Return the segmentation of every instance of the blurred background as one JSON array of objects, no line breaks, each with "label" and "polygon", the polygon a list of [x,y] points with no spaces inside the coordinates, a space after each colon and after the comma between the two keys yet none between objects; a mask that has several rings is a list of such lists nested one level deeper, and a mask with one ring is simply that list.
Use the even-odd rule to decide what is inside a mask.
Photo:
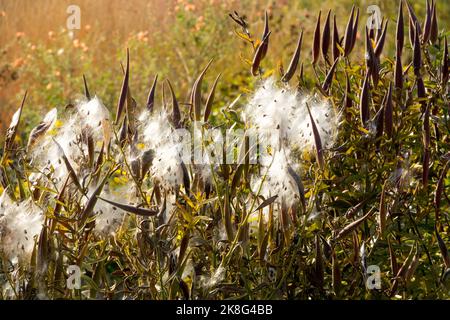
[{"label": "blurred background", "polygon": [[[144,104],[155,73],[161,79],[170,78],[181,102],[187,102],[190,88],[200,71],[210,59],[214,57],[214,62],[204,81],[204,85],[209,87],[219,72],[223,74],[216,95],[216,109],[229,103],[246,88],[251,90],[253,82],[246,59],[252,59],[252,47],[235,34],[236,24],[228,17],[228,13],[236,11],[248,21],[251,34],[259,39],[263,29],[264,11],[268,10],[272,32],[268,57],[264,62],[270,72],[278,73],[280,64],[287,66],[301,28],[305,30],[301,60],[305,66],[305,74],[311,76],[310,55],[312,34],[318,12],[322,9],[322,26],[329,8],[336,14],[339,33],[343,35],[352,4],[357,5],[361,11],[359,27],[360,34],[368,18],[367,7],[374,4],[380,7],[382,16],[390,19],[387,39],[386,52],[392,54],[398,1],[360,1],[342,0],[338,1],[288,0],[265,1],[255,0],[170,0],[95,0],[62,0],[0,0],[0,130],[2,135],[27,88],[29,94],[24,112],[21,132],[26,133],[51,107],[61,108],[83,95],[83,73],[87,78],[91,94],[97,94],[110,109],[115,108],[122,80],[121,62],[125,62],[126,47],[130,48],[130,88],[140,107]],[[79,6],[81,15],[80,30],[69,31],[66,26],[68,17],[67,7],[72,4]],[[439,29],[448,28],[450,5],[449,0],[437,0]],[[421,22],[425,16],[425,1],[411,0]],[[354,55],[360,54],[364,47],[361,36]],[[156,100],[161,102],[161,91],[159,87]],[[405,19],[408,13],[404,7]]]}]

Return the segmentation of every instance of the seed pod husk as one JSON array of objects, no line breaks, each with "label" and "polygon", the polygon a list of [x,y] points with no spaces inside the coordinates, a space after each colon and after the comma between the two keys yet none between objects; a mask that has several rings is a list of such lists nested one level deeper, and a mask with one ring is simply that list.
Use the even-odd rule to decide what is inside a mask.
[{"label": "seed pod husk", "polygon": [[385,101],[385,108],[384,106],[385,115],[384,120],[385,118],[385,126],[384,124],[386,135],[390,138],[392,138],[393,132],[393,111],[392,90],[392,83],[389,83],[389,87]]},{"label": "seed pod husk", "polygon": [[386,215],[387,211],[386,204],[386,198],[385,200],[386,194],[386,186],[387,182],[385,182],[382,188],[382,192],[381,192],[379,209],[378,222],[379,226],[380,238],[383,239],[383,235],[385,231],[386,227]]},{"label": "seed pod husk", "polygon": [[316,150],[317,161],[318,161],[319,167],[322,171],[324,168],[324,158],[322,144],[319,132],[316,125],[311,113],[311,111],[308,104],[306,104],[306,105],[309,115],[312,128],[313,134]]},{"label": "seed pod husk", "polygon": [[263,54],[264,50],[268,51],[264,48],[268,43],[271,32],[270,30],[267,35],[264,37],[262,41],[257,48],[255,52],[252,64],[251,71],[251,72],[253,76],[257,76],[259,69],[260,64],[263,59]]},{"label": "seed pod husk", "polygon": [[394,75],[394,79],[395,87],[400,93],[402,91],[403,87],[403,69],[401,59],[401,55],[397,50],[396,59]]},{"label": "seed pod husk", "polygon": [[351,93],[351,89],[350,80],[347,73],[346,74],[346,88],[344,100],[344,105],[346,112],[346,117],[347,121],[350,121],[351,114],[349,111],[352,107],[353,103],[351,97],[350,98]]},{"label": "seed pod husk", "polygon": [[154,105],[155,94],[158,77],[158,74],[156,74],[154,78],[154,80],[148,95],[146,106],[147,110],[151,112],[153,111]]},{"label": "seed pod husk", "polygon": [[323,91],[326,92],[330,89],[335,72],[336,66],[339,59],[338,57],[334,62],[327,75],[322,86]]},{"label": "seed pod husk", "polygon": [[188,196],[190,195],[190,180],[188,171],[186,166],[183,161],[182,163],[181,161],[181,166],[183,174],[183,183],[185,191]]},{"label": "seed pod husk", "polygon": [[158,214],[160,210],[156,209],[150,209],[128,205],[123,204],[119,203],[97,196],[100,200],[104,201],[118,208],[127,212],[135,214],[140,216],[147,217],[154,216]]},{"label": "seed pod husk", "polygon": [[385,42],[387,30],[388,24],[388,19],[385,24],[381,35],[379,39],[378,40],[375,50],[375,56],[379,58],[383,50]]},{"label": "seed pod husk", "polygon": [[200,121],[201,117],[201,89],[203,78],[205,74],[212,62],[212,59],[211,59],[201,73],[195,82],[192,89],[191,101],[192,107],[193,105],[194,119],[196,121]]},{"label": "seed pod husk", "polygon": [[172,86],[170,81],[167,78],[167,82],[169,86],[169,87],[172,97],[172,112],[171,119],[170,119],[175,129],[177,129],[181,128],[181,115],[178,103]]},{"label": "seed pod husk", "polygon": [[434,44],[437,42],[438,38],[438,26],[436,8],[436,3],[437,2],[433,1],[432,10],[431,31],[430,29],[430,41],[433,45]]},{"label": "seed pod husk", "polygon": [[396,33],[396,50],[398,55],[401,56],[403,50],[404,42],[404,29],[403,8],[403,0],[400,0],[397,20]]},{"label": "seed pod husk", "polygon": [[443,240],[438,231],[437,225],[435,225],[435,231],[436,237],[441,254],[445,264],[446,268],[450,268],[450,258],[448,254],[448,250]]},{"label": "seed pod husk", "polygon": [[444,51],[442,59],[441,76],[442,82],[442,86],[445,87],[446,86],[449,79],[449,59],[448,48],[447,37],[444,37]]},{"label": "seed pod husk", "polygon": [[128,92],[129,72],[129,50],[127,47],[126,61],[126,65],[125,72],[122,84],[121,91],[118,102],[116,114],[115,123],[113,124],[117,125],[119,123],[127,97]]},{"label": "seed pod husk", "polygon": [[268,13],[269,12],[265,11],[265,16],[264,29],[263,34],[261,39],[262,43],[261,54],[261,60],[264,59],[267,53],[268,49],[269,39],[267,39],[264,43],[264,39],[268,36],[269,32],[269,24]]},{"label": "seed pod husk", "polygon": [[297,46],[293,55],[286,73],[283,75],[282,80],[284,82],[288,82],[293,76],[294,75],[297,68],[300,57],[301,47],[302,46],[303,30],[302,30],[300,34],[298,39]]},{"label": "seed pod husk", "polygon": [[436,221],[439,221],[440,213],[440,205],[443,192],[444,188],[444,184],[447,173],[449,169],[450,163],[450,161],[447,161],[439,177],[439,179],[436,186],[434,198],[433,202],[435,209],[435,217]]},{"label": "seed pod husk", "polygon": [[355,6],[353,6],[352,9],[351,13],[348,20],[346,28],[343,42],[344,46],[344,57],[346,57],[350,54],[352,45],[353,37],[353,30],[354,14]]},{"label": "seed pod husk", "polygon": [[432,15],[433,15],[431,10],[432,10],[429,0],[426,0],[426,16],[425,18],[423,31],[422,38],[424,44],[428,42],[430,38],[431,32],[431,27]]},{"label": "seed pod husk", "polygon": [[210,92],[207,99],[205,107],[204,120],[204,122],[207,122],[211,112],[213,103],[214,101],[216,87],[219,79],[221,75],[221,73],[219,73],[215,80],[213,84]]},{"label": "seed pod husk", "polygon": [[372,208],[369,212],[360,218],[352,222],[343,228],[337,235],[334,240],[337,241],[345,237],[351,233],[354,230],[363,222],[366,220],[373,214],[374,210]]},{"label": "seed pod husk", "polygon": [[332,48],[333,56],[333,60],[335,60],[340,56],[340,52],[338,46],[340,43],[339,33],[338,30],[336,20],[336,15],[334,15],[333,30]]},{"label": "seed pod husk", "polygon": [[[414,45],[415,40],[415,36],[416,34],[420,36],[422,32],[421,31],[420,23],[416,16],[412,7],[408,1],[406,0],[407,7],[409,15],[409,27],[410,25],[409,31],[409,35],[412,48]],[[418,26],[418,32],[416,32],[416,23]]]},{"label": "seed pod husk", "polygon": [[330,19],[331,10],[329,10],[326,19],[325,23],[323,27],[322,36],[322,47],[321,45],[323,59],[329,64],[329,59],[328,54],[331,38]]},{"label": "seed pod husk", "polygon": [[83,78],[84,86],[85,96],[88,101],[91,100],[91,96],[89,91],[87,81],[85,76],[83,73]]},{"label": "seed pod husk", "polygon": [[375,134],[376,146],[376,147],[378,151],[381,143],[381,139],[384,129],[384,113],[385,115],[384,109],[385,105],[383,102],[380,108],[375,116],[376,124],[376,136]]},{"label": "seed pod husk", "polygon": [[[420,71],[422,63],[421,58],[421,48],[420,41],[419,37],[415,37],[414,42],[413,61],[413,63],[414,73],[416,77],[420,77]],[[418,29],[418,23],[416,23],[416,32]]]},{"label": "seed pod husk", "polygon": [[366,74],[363,84],[360,99],[360,111],[361,121],[363,126],[366,126],[366,124],[369,119],[369,82],[369,74]]},{"label": "seed pod husk", "polygon": [[317,62],[319,57],[320,49],[320,25],[321,15],[321,11],[319,11],[319,14],[316,23],[316,25],[314,33],[312,51],[312,63],[314,66]]},{"label": "seed pod husk", "polygon": [[356,15],[354,21],[354,23],[352,29],[352,40],[351,45],[350,52],[354,49],[356,42],[357,35],[358,31],[359,17],[360,13],[359,8],[357,8]]}]

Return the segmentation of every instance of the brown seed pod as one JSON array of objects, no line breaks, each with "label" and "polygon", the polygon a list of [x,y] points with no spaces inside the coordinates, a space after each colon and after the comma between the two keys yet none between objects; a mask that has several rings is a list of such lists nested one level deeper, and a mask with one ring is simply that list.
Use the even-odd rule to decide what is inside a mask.
[{"label": "brown seed pod", "polygon": [[314,66],[317,62],[319,57],[320,49],[320,25],[321,15],[321,11],[319,11],[319,14],[316,23],[316,25],[314,33],[312,51],[312,63]]},{"label": "brown seed pod", "polygon": [[323,27],[322,34],[322,44],[321,46],[322,56],[325,62],[329,64],[329,59],[328,54],[331,38],[330,18],[331,10],[329,10]]},{"label": "brown seed pod", "polygon": [[159,211],[158,209],[150,209],[128,205],[122,204],[97,196],[100,200],[104,201],[118,208],[127,212],[135,214],[141,216],[148,217],[157,215]]},{"label": "brown seed pod", "polygon": [[192,108],[193,106],[194,120],[196,121],[200,121],[201,117],[201,89],[203,78],[206,72],[211,64],[213,60],[211,59],[203,70],[198,77],[195,82],[192,89],[191,102]]},{"label": "brown seed pod", "polygon": [[264,50],[268,51],[264,48],[268,43],[269,38],[271,33],[271,31],[269,31],[260,44],[257,48],[255,52],[252,64],[251,71],[251,72],[253,76],[257,76],[258,74],[260,64],[263,59],[263,54]]},{"label": "brown seed pod", "polygon": [[432,3],[432,18],[431,22],[430,39],[431,43],[434,44],[437,42],[438,38],[438,26],[436,8],[436,3],[434,0]]},{"label": "brown seed pod", "polygon": [[[414,73],[416,77],[420,77],[420,71],[422,63],[421,56],[421,48],[420,41],[419,37],[415,37],[414,42],[413,61],[413,63]],[[419,27],[418,23],[417,21],[415,30],[417,31]]]},{"label": "brown seed pod", "polygon": [[128,119],[128,118],[126,115],[123,119],[120,131],[119,132],[119,141],[122,148],[124,147],[127,141],[129,132]]},{"label": "brown seed pod", "polygon": [[262,44],[261,53],[261,60],[265,58],[266,55],[268,50],[269,41],[268,37],[266,41],[264,41],[268,35],[270,31],[269,28],[269,22],[268,13],[266,9],[265,13],[265,17],[264,28],[263,34],[261,38],[261,46]]},{"label": "brown seed pod", "polygon": [[344,100],[344,105],[346,112],[346,117],[347,121],[350,121],[351,114],[349,110],[352,108],[353,103],[351,97],[350,98],[351,93],[351,89],[350,80],[347,73],[346,74],[346,88]]},{"label": "brown seed pod", "polygon": [[345,31],[344,40],[343,39],[344,49],[344,57],[346,57],[350,54],[352,45],[353,35],[353,27],[355,6],[353,6],[352,9],[351,13],[349,17]]},{"label": "brown seed pod", "polygon": [[129,50],[127,47],[126,61],[126,65],[125,72],[122,84],[121,91],[118,102],[116,114],[115,123],[113,124],[117,125],[119,123],[127,97],[128,92],[129,72]]},{"label": "brown seed pod", "polygon": [[84,86],[85,96],[88,101],[91,100],[91,97],[88,87],[85,75],[83,73],[83,78]]},{"label": "brown seed pod", "polygon": [[283,76],[281,80],[284,82],[288,82],[293,76],[294,75],[297,68],[300,57],[302,42],[303,34],[303,30],[302,30],[299,36],[296,49],[295,50],[294,54],[291,59],[289,66],[286,72]]},{"label": "brown seed pod", "polygon": [[359,17],[360,13],[359,8],[357,8],[356,15],[354,21],[354,23],[352,29],[352,40],[351,45],[350,52],[354,49],[356,42],[357,35],[358,31]]},{"label": "brown seed pod", "polygon": [[185,190],[186,193],[189,197],[190,193],[190,180],[188,171],[186,166],[183,161],[182,163],[181,161],[181,166],[183,174],[183,183]]},{"label": "brown seed pod", "polygon": [[376,146],[376,147],[378,151],[381,143],[381,138],[383,134],[384,128],[384,116],[385,112],[384,111],[385,105],[386,104],[382,103],[380,108],[375,116],[376,124],[376,136],[375,134]]},{"label": "brown seed pod", "polygon": [[417,78],[416,82],[417,84],[417,95],[421,105],[421,111],[424,112],[426,103],[425,101],[426,95],[426,91],[423,80],[422,78]]},{"label": "brown seed pod", "polygon": [[387,19],[383,29],[383,30],[375,48],[375,56],[379,58],[383,50],[385,42],[387,30],[388,24],[389,21]]},{"label": "brown seed pod", "polygon": [[429,150],[431,137],[430,136],[430,106],[428,105],[426,109],[424,114],[423,125],[423,153],[424,151],[422,167],[423,167],[422,182],[425,189],[428,185],[429,173],[430,150],[430,148]]},{"label": "brown seed pod", "polygon": [[157,73],[154,78],[154,80],[148,95],[146,106],[147,110],[151,112],[153,111],[154,106],[155,94],[158,77]]},{"label": "brown seed pod", "polygon": [[401,59],[401,53],[398,51],[397,50],[396,58],[394,76],[394,81],[395,87],[400,93],[403,88],[403,69]]},{"label": "brown seed pod", "polygon": [[369,212],[360,218],[352,222],[343,228],[337,235],[334,240],[337,241],[347,236],[360,225],[372,215],[374,211],[372,208]]},{"label": "brown seed pod", "polygon": [[437,225],[435,225],[435,231],[436,237],[441,254],[445,264],[446,268],[450,268],[450,258],[448,254],[448,250],[446,246],[444,241],[440,235],[438,231]]},{"label": "brown seed pod", "polygon": [[168,82],[169,87],[172,97],[172,110],[171,121],[173,126],[177,129],[181,128],[181,115],[177,99],[172,86],[170,80],[167,79],[167,84]]},{"label": "brown seed pod", "polygon": [[392,247],[391,242],[388,237],[387,241],[388,243],[388,247],[390,259],[391,270],[393,275],[397,275],[398,273],[398,269],[399,269],[397,260],[395,254],[395,253]]},{"label": "brown seed pod", "polygon": [[386,217],[387,213],[386,202],[386,192],[387,180],[383,185],[380,197],[379,213],[378,217],[378,221],[380,234],[380,238],[383,239],[383,235],[386,229]]},{"label": "brown seed pod", "polygon": [[442,82],[442,86],[444,87],[446,86],[449,79],[449,59],[448,48],[447,37],[444,37],[444,50],[442,59],[441,76]]},{"label": "brown seed pod", "polygon": [[[420,38],[421,33],[421,28],[420,23],[415,14],[414,10],[410,4],[407,0],[405,0],[406,2],[409,15],[409,34],[411,46],[413,47],[415,42],[415,35],[418,34]],[[416,28],[417,30],[419,32],[416,32]],[[417,28],[416,24],[417,25],[419,26]]]},{"label": "brown seed pod", "polygon": [[306,209],[306,202],[305,195],[304,186],[302,182],[300,177],[291,166],[288,165],[287,167],[289,175],[293,178],[297,186],[298,191],[300,196],[302,207],[305,212]]},{"label": "brown seed pod", "polygon": [[371,75],[375,87],[377,86],[379,78],[379,60],[376,56],[372,45],[372,41],[369,36],[369,33],[367,27],[365,29],[365,52],[366,66],[367,74]]},{"label": "brown seed pod", "polygon": [[319,167],[322,171],[324,168],[324,158],[322,144],[319,132],[316,125],[311,113],[311,111],[308,104],[306,104],[306,105],[309,115],[312,128],[313,134],[316,150],[317,161],[318,161]]},{"label": "brown seed pod", "polygon": [[397,20],[396,33],[396,50],[398,55],[401,56],[402,54],[404,43],[404,28],[403,7],[403,0],[399,0],[399,7]]},{"label": "brown seed pod", "polygon": [[422,40],[424,44],[428,42],[430,38],[431,32],[431,27],[432,15],[432,10],[429,0],[426,0],[426,15],[425,20],[423,25],[424,25],[422,37]]},{"label": "brown seed pod", "polygon": [[436,186],[433,202],[435,209],[435,217],[436,221],[439,221],[440,215],[440,208],[441,200],[444,188],[444,184],[450,164],[450,161],[447,161],[443,168]]},{"label": "brown seed pod", "polygon": [[338,57],[334,62],[327,75],[323,83],[322,88],[323,91],[326,92],[330,89],[335,72],[336,66],[339,59]]},{"label": "brown seed pod", "polygon": [[213,84],[210,92],[207,99],[205,107],[204,120],[206,122],[207,122],[211,112],[213,103],[214,101],[215,92],[218,81],[221,75],[221,73],[219,73],[215,80]]},{"label": "brown seed pod", "polygon": [[333,20],[334,18],[333,27],[333,35],[332,44],[333,60],[335,60],[340,56],[340,52],[338,46],[339,44],[340,46],[340,39],[336,21],[336,15],[334,15]]},{"label": "brown seed pod", "polygon": [[370,96],[369,89],[369,74],[366,74],[363,84],[361,92],[360,101],[360,110],[361,122],[363,126],[366,126],[366,124],[369,119],[369,94]]},{"label": "brown seed pod", "polygon": [[388,138],[392,138],[393,132],[393,111],[392,90],[392,83],[389,83],[389,87],[385,100],[385,104],[384,108],[385,114],[384,118],[385,120],[385,126],[384,124],[386,135],[387,133]]},{"label": "brown seed pod", "polygon": [[271,197],[270,197],[264,200],[253,212],[256,212],[268,206],[274,202],[278,197],[278,195],[276,195]]},{"label": "brown seed pod", "polygon": [[108,172],[103,178],[91,195],[86,204],[82,212],[81,213],[80,218],[81,224],[85,224],[84,223],[92,214],[96,204],[105,184],[106,184],[108,178],[109,178],[110,174]]}]

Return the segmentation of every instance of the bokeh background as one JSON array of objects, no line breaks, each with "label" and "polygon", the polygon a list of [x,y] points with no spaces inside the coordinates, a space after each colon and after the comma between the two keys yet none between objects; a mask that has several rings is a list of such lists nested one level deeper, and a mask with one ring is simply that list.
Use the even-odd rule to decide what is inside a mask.
[{"label": "bokeh background", "polygon": [[[305,76],[312,76],[309,47],[317,13],[322,9],[322,24],[329,8],[336,14],[339,31],[342,37],[352,3],[361,9],[360,35],[368,17],[367,6],[375,4],[380,7],[382,15],[390,20],[386,51],[392,54],[395,25],[398,2],[389,0],[381,1],[360,1],[342,0],[338,1],[292,0],[263,1],[259,0],[197,0],[193,1],[185,0],[95,0],[39,0],[0,0],[0,133],[4,132],[26,89],[29,91],[21,133],[26,134],[51,107],[61,108],[77,99],[83,92],[82,74],[86,74],[91,92],[97,94],[109,108],[116,106],[122,79],[120,62],[124,62],[126,47],[130,48],[131,66],[131,90],[138,103],[143,106],[154,74],[158,74],[160,79],[169,78],[174,85],[181,101],[187,101],[189,90],[199,72],[210,59],[215,58],[210,72],[215,75],[204,80],[206,88],[220,71],[222,75],[217,94],[217,106],[228,104],[245,88],[252,89],[253,82],[246,59],[251,59],[252,48],[235,34],[236,26],[227,14],[235,10],[248,20],[251,34],[259,37],[263,27],[264,10],[268,9],[272,31],[269,58],[266,63],[276,72],[281,64],[287,65],[294,48],[300,29],[304,29],[305,37],[301,59],[305,66]],[[66,28],[67,6],[77,4],[81,10],[81,29],[70,33]],[[446,0],[437,0],[439,28],[449,29],[450,2]],[[418,17],[424,17],[425,1],[412,1]],[[161,100],[161,89],[157,93],[157,99]],[[357,50],[363,50],[362,39]]]}]

